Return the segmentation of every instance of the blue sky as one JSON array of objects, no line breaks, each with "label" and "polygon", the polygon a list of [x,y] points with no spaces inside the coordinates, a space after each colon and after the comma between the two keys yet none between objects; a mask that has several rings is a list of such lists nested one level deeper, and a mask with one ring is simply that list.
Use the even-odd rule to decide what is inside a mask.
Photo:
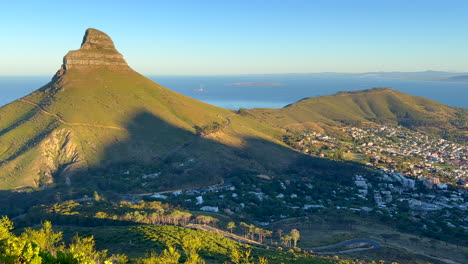
[{"label": "blue sky", "polygon": [[468,0],[374,0],[370,1],[358,0],[228,0],[206,1],[202,0],[184,1],[173,0],[159,1],[85,1],[18,1],[0,1],[0,75],[52,75],[59,67],[63,57],[69,50],[79,48],[85,30],[89,27],[97,28],[109,34],[132,68],[146,75],[187,74],[230,74],[263,73],[317,72],[412,71],[435,70],[468,72]]}]

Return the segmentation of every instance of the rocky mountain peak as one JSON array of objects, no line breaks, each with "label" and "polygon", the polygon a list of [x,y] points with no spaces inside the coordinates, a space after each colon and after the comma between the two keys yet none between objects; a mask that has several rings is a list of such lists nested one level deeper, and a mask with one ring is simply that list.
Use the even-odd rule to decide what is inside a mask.
[{"label": "rocky mountain peak", "polygon": [[121,54],[117,51],[111,38],[103,32],[92,28],[86,30],[80,49],[68,52],[64,58],[62,67],[58,72],[55,77],[59,77],[69,70],[91,70],[97,68],[105,68],[116,71],[127,70],[131,70]]},{"label": "rocky mountain peak", "polygon": [[90,28],[86,30],[80,49],[102,49],[115,50],[115,48],[114,44],[112,40],[108,35],[103,32],[96,29]]}]

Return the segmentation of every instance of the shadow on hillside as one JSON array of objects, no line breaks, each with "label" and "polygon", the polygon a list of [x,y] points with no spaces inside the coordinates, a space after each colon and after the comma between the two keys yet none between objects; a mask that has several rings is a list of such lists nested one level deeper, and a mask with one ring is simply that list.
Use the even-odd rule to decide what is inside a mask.
[{"label": "shadow on hillside", "polygon": [[[160,190],[169,190],[201,187],[222,183],[231,176],[246,174],[252,175],[259,174],[265,174],[276,177],[286,177],[293,176],[312,178],[316,177],[334,184],[351,185],[352,175],[367,170],[361,164],[337,162],[325,159],[311,157],[294,151],[281,145],[254,137],[244,138],[243,147],[236,147],[228,146],[172,125],[162,120],[149,112],[141,111],[126,126],[128,137],[123,141],[116,141],[106,147],[101,163],[97,166],[75,172],[72,178],[72,188],[64,186],[63,179],[56,179],[58,186],[44,190],[27,193],[21,193],[6,191],[0,192],[0,214],[7,214],[14,217],[26,213],[31,206],[42,204],[48,204],[63,200],[92,195],[94,190],[114,192],[119,194],[152,192]],[[152,174],[146,178],[141,176],[148,174]]]},{"label": "shadow on hillside", "polygon": [[[129,134],[125,141],[116,142],[106,147],[102,163],[85,171],[77,172],[77,176],[73,177],[73,182],[85,186],[91,182],[96,183],[98,189],[126,192],[141,189],[150,191],[199,187],[222,183],[226,176],[238,173],[263,174],[274,176],[283,176],[287,174],[298,174],[306,177],[317,175],[335,182],[346,179],[357,171],[362,170],[361,165],[352,165],[309,156],[297,152],[278,144],[263,139],[250,137],[244,139],[244,143],[242,147],[227,146],[211,139],[197,135],[191,132],[172,125],[146,111],[141,111],[125,126]],[[158,173],[158,175],[148,176],[145,181],[141,175]]]}]

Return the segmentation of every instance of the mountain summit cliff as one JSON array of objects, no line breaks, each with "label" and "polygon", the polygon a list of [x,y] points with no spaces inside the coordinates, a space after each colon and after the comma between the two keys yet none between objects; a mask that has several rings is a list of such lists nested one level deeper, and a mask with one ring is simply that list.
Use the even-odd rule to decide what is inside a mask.
[{"label": "mountain summit cliff", "polygon": [[73,70],[90,70],[96,67],[105,67],[114,70],[131,70],[121,54],[117,51],[111,38],[103,32],[92,28],[87,29],[81,45],[81,49],[70,51],[63,59],[62,71]]}]

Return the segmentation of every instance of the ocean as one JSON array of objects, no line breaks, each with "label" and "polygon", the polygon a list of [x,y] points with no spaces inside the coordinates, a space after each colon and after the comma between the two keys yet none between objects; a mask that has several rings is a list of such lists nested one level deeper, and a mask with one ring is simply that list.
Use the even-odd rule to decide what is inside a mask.
[{"label": "ocean", "polygon": [[[279,108],[295,102],[306,97],[311,97],[334,94],[340,91],[351,91],[382,87],[389,88],[413,95],[426,97],[450,106],[468,108],[468,82],[453,82],[419,81],[392,79],[353,77],[325,77],[294,75],[231,75],[229,76],[149,76],[149,78],[166,87],[182,94],[189,96],[207,103],[230,109],[249,108]],[[0,77],[0,106],[4,105],[29,93],[39,88],[50,81],[50,77],[16,77]]]}]

